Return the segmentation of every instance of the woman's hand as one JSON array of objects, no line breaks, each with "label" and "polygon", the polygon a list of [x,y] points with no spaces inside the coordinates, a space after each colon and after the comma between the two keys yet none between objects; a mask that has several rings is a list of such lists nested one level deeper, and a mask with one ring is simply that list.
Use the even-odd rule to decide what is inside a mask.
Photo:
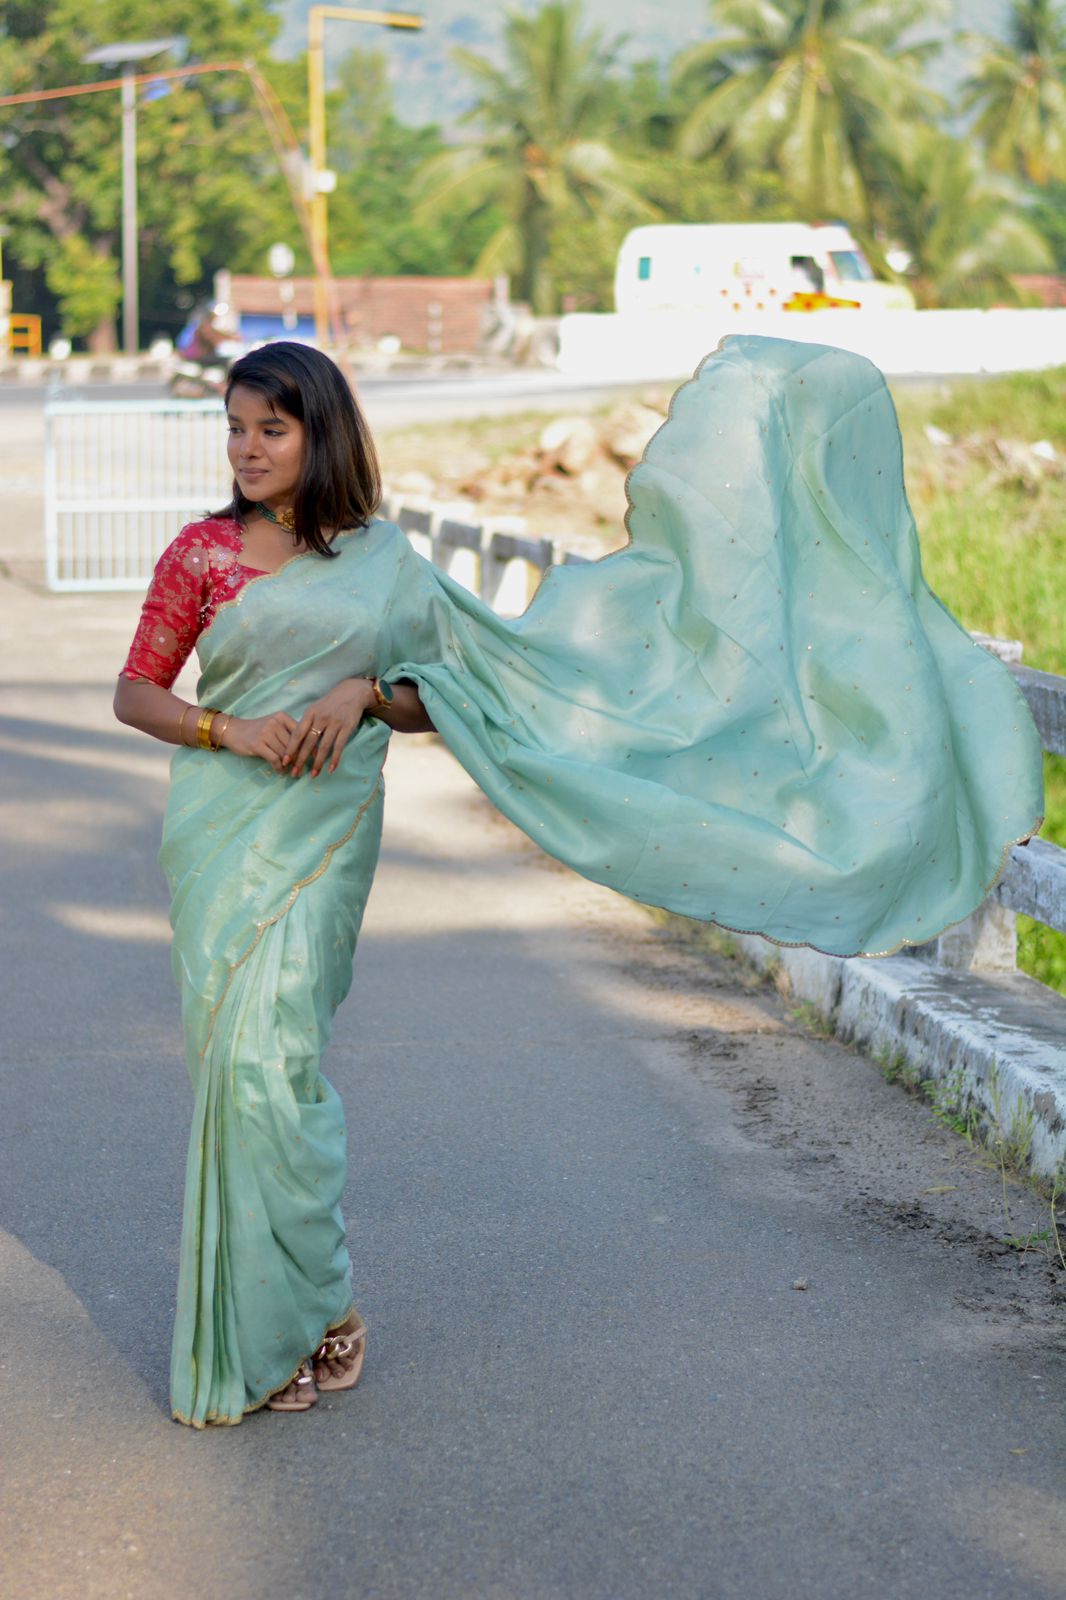
[{"label": "woman's hand", "polygon": [[312,777],[316,777],[327,763],[329,772],[335,772],[344,748],[368,709],[376,704],[371,680],[363,677],[344,680],[314,702],[292,729],[283,756],[283,769],[288,769],[294,777],[299,777],[309,762]]},{"label": "woman's hand", "polygon": [[285,772],[284,757],[297,723],[288,712],[280,711],[265,717],[252,719],[230,717],[224,729],[221,743],[223,747],[239,755],[259,758],[268,762],[278,774]]}]

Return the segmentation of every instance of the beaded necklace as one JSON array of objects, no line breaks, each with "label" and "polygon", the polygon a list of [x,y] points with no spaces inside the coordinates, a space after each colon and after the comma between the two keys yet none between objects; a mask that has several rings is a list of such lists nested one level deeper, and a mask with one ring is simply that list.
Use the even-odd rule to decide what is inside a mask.
[{"label": "beaded necklace", "polygon": [[264,503],[256,503],[257,512],[271,523],[282,527],[292,534],[295,534],[295,515],[292,507],[283,507],[276,513]]}]

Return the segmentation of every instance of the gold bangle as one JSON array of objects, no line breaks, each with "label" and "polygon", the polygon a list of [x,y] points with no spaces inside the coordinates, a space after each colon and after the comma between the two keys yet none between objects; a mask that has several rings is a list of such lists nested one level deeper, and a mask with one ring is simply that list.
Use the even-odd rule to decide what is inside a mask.
[{"label": "gold bangle", "polygon": [[178,742],[180,746],[185,744],[183,732],[185,718],[193,707],[186,703],[179,719],[178,730]]},{"label": "gold bangle", "polygon": [[210,734],[214,718],[220,714],[219,709],[207,707],[200,710],[197,722],[197,744],[200,749],[212,749]]},{"label": "gold bangle", "polygon": [[[231,718],[230,714],[224,714],[221,730],[216,741],[212,743],[211,748],[216,752],[222,748],[222,743]],[[214,728],[213,723],[211,731],[213,734]]]}]

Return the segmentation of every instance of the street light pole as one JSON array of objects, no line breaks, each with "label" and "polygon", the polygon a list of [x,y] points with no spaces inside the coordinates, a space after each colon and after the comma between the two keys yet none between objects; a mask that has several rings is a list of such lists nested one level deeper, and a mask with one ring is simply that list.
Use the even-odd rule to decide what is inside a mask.
[{"label": "street light pole", "polygon": [[123,346],[127,354],[136,356],[139,346],[139,287],[138,254],[135,68],[130,60],[122,65],[122,263],[123,285]]},{"label": "street light pole", "polygon": [[343,20],[381,25],[392,28],[422,29],[424,19],[413,14],[329,5],[311,5],[308,15],[308,84],[311,193],[309,197],[312,262],[314,270],[314,303],[316,339],[321,346],[328,340],[328,197],[332,175],[326,171],[325,71],[324,64],[324,25],[326,20]]},{"label": "street light pole", "polygon": [[136,355],[139,347],[139,298],[136,135],[136,63],[181,45],[184,41],[176,36],[147,41],[121,42],[96,48],[81,57],[86,64],[114,65],[121,67],[121,99],[122,121],[121,154],[122,178],[122,221],[123,346],[127,354]]}]

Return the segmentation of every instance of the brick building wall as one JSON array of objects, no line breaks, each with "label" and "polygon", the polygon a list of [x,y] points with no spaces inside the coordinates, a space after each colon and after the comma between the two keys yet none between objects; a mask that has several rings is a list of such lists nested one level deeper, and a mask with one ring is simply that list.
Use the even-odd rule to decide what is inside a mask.
[{"label": "brick building wall", "polygon": [[[485,279],[403,276],[397,277],[336,278],[334,282],[340,315],[354,347],[373,347],[383,336],[395,336],[406,350],[446,353],[473,353],[481,347],[497,292],[493,280]],[[304,277],[286,280],[233,274],[227,276],[227,300],[238,314],[276,316],[288,310],[305,317],[313,314],[312,280]],[[291,287],[291,299],[283,297]]]},{"label": "brick building wall", "polygon": [[1012,275],[1011,281],[1020,290],[1026,294],[1036,296],[1042,306],[1050,308],[1066,308],[1066,274],[1045,273],[1043,274],[1022,274]]}]

